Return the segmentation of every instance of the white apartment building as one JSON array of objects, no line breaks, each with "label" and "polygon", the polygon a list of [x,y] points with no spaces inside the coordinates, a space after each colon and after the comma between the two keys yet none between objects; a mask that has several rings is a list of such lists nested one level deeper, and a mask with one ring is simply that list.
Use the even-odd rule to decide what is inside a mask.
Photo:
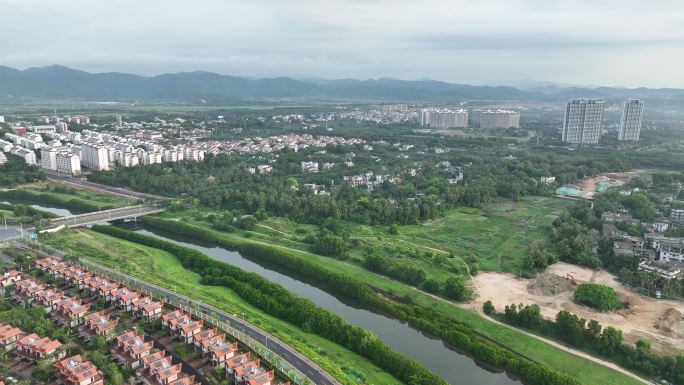
[{"label": "white apartment building", "polygon": [[82,164],[86,167],[90,169],[99,171],[104,170],[109,170],[109,157],[107,148],[103,145],[97,144],[84,143],[81,149],[81,157]]},{"label": "white apartment building", "polygon": [[14,146],[14,144],[10,142],[3,140],[0,139],[0,151],[5,152],[9,152]]},{"label": "white apartment building", "polygon": [[76,175],[81,173],[81,161],[79,156],[75,154],[67,152],[59,152],[56,156],[56,171],[62,173],[72,175]]},{"label": "white apartment building", "polygon": [[464,128],[468,126],[468,111],[464,109],[452,110],[445,109],[445,110],[425,109],[420,112],[420,124],[423,126],[427,126],[433,128]]},{"label": "white apartment building", "polygon": [[57,156],[59,152],[56,148],[52,147],[48,147],[41,149],[41,167],[46,170],[57,171]]},{"label": "white apartment building", "polygon": [[684,224],[684,209],[673,209],[670,214],[670,218],[675,222],[682,224]]},{"label": "white apartment building", "polygon": [[319,171],[319,164],[318,162],[308,161],[302,161],[301,164],[301,168],[302,172],[311,172],[315,173]]},{"label": "white apartment building", "polygon": [[5,152],[0,152],[0,165],[1,165],[7,162],[7,159],[5,154],[3,153]]},{"label": "white apartment building", "polygon": [[644,104],[643,100],[631,99],[624,102],[623,107],[620,128],[618,134],[618,139],[622,141],[639,141],[642,122]]},{"label": "white apartment building", "polygon": [[575,144],[598,144],[601,135],[604,104],[603,99],[573,99],[567,102],[562,134],[562,141]]},{"label": "white apartment building", "polygon": [[520,116],[519,112],[508,110],[485,110],[480,113],[480,128],[487,129],[497,129],[520,128]]},{"label": "white apartment building", "polygon": [[36,156],[34,152],[25,148],[17,146],[14,146],[10,151],[11,154],[19,156],[23,158],[28,165],[37,165]]}]

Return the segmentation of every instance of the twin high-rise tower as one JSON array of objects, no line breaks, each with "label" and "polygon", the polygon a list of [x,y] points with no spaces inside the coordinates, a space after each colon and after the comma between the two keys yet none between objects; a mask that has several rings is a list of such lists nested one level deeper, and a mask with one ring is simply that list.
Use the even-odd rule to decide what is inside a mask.
[{"label": "twin high-rise tower", "polygon": [[[604,101],[601,99],[572,99],[567,103],[566,108],[562,134],[562,141],[575,144],[598,144],[602,131],[602,126],[604,106]],[[623,103],[623,109],[621,123],[618,136],[618,140],[638,141],[640,133],[644,102],[640,100],[631,99]]]},{"label": "twin high-rise tower", "polygon": [[566,106],[565,117],[563,126],[562,139],[565,142],[577,144],[597,144],[601,135],[602,124],[604,105],[603,99],[573,99],[568,102]]},{"label": "twin high-rise tower", "polygon": [[623,107],[620,128],[618,134],[618,139],[624,141],[639,141],[642,122],[644,104],[643,100],[631,99],[624,102]]}]

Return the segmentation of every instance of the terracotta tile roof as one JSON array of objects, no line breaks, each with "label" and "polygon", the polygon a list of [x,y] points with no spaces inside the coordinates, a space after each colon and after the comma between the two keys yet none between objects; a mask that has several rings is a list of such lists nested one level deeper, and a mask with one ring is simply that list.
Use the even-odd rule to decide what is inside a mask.
[{"label": "terracotta tile roof", "polygon": [[252,375],[256,374],[260,372],[260,360],[256,358],[256,360],[245,363],[235,368],[235,375],[241,377],[247,375]]},{"label": "terracotta tile roof", "polygon": [[250,353],[248,352],[234,357],[226,361],[226,367],[232,369],[236,368],[250,361]]},{"label": "terracotta tile roof", "polygon": [[194,381],[195,376],[188,376],[176,380],[169,383],[169,385],[192,385],[199,384]]},{"label": "terracotta tile roof", "polygon": [[274,371],[270,371],[266,372],[263,372],[249,379],[248,382],[249,385],[263,385],[268,384],[275,379],[275,376]]},{"label": "terracotta tile roof", "polygon": [[23,333],[22,332],[19,328],[17,328],[13,327],[9,325],[4,325],[0,326],[0,341],[6,341]]},{"label": "terracotta tile roof", "polygon": [[219,335],[213,336],[209,338],[203,339],[199,339],[196,335],[196,340],[198,340],[204,349],[208,349],[213,345],[217,345],[225,341],[225,337],[224,333]]},{"label": "terracotta tile roof", "polygon": [[168,322],[171,320],[175,319],[187,314],[183,311],[179,309],[173,311],[163,315],[162,318],[163,321]]},{"label": "terracotta tile roof", "polygon": [[59,375],[63,378],[64,382],[72,383],[76,384],[95,377],[102,375],[97,368],[89,361],[84,360],[80,355],[79,355],[57,362],[55,366],[59,371]]},{"label": "terracotta tile roof", "polygon": [[17,348],[26,350],[31,351],[40,352],[44,354],[49,354],[57,350],[57,349],[63,345],[57,340],[52,340],[46,337],[40,338],[37,334],[33,333],[23,337],[17,341]]}]

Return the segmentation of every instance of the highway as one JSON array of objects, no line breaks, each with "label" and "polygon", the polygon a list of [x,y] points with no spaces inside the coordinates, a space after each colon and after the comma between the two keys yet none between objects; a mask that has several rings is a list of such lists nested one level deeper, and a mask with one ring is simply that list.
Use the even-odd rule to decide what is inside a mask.
[{"label": "highway", "polygon": [[137,192],[123,188],[113,187],[97,183],[91,182],[77,178],[63,175],[51,172],[47,172],[47,176],[48,180],[75,185],[81,187],[91,189],[97,191],[101,191],[119,195],[134,199],[150,200],[151,199],[156,200],[165,198],[155,195]]},{"label": "highway", "polygon": [[316,364],[281,341],[266,332],[247,322],[210,305],[200,302],[167,289],[150,283],[90,261],[81,259],[80,261],[84,267],[88,267],[105,272],[111,277],[117,277],[121,280],[135,282],[137,286],[145,288],[145,290],[159,294],[176,302],[186,303],[193,307],[197,306],[204,314],[210,314],[250,337],[276,354],[290,366],[295,368],[311,380],[315,385],[342,385]]},{"label": "highway", "polygon": [[140,217],[146,215],[156,214],[164,211],[164,208],[138,205],[140,206],[127,207],[70,216],[66,217],[56,218],[50,220],[50,227],[55,228],[63,225],[67,227],[76,227],[100,223],[104,223],[115,220]]}]

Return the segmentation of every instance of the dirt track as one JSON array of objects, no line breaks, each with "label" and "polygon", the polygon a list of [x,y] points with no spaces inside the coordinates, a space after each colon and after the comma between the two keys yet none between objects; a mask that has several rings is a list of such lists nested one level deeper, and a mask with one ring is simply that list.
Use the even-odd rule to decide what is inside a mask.
[{"label": "dirt track", "polygon": [[[569,311],[589,320],[595,319],[605,326],[613,326],[622,330],[626,341],[634,343],[639,339],[647,339],[652,341],[654,350],[665,353],[684,352],[684,321],[681,316],[684,311],[684,302],[658,300],[637,294],[616,281],[614,276],[605,271],[588,269],[560,262],[549,267],[546,272],[531,280],[518,278],[509,273],[482,273],[473,278],[473,283],[479,296],[469,304],[471,308],[480,312],[485,301],[491,300],[498,311],[502,311],[505,305],[522,303],[527,304],[535,303],[540,306],[543,317],[553,319],[559,310]],[[570,280],[565,278],[568,273],[579,283],[591,282],[603,284],[612,287],[619,292],[622,298],[630,300],[631,308],[609,313],[601,313],[585,306],[579,305],[571,301],[575,286]]]}]

